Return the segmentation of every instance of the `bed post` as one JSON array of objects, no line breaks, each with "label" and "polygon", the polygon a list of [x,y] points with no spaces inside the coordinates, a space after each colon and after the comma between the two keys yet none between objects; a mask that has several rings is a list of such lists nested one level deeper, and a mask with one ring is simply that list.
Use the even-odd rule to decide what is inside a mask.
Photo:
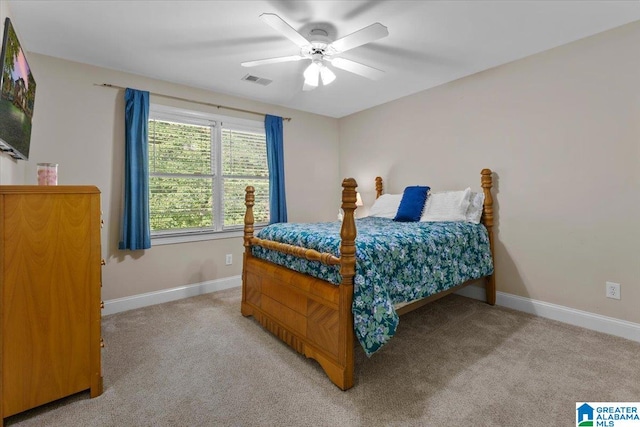
[{"label": "bed post", "polygon": [[242,298],[241,311],[242,315],[247,316],[252,315],[252,311],[248,307],[246,303],[246,295],[245,291],[246,285],[246,268],[248,259],[252,257],[251,248],[251,239],[253,238],[254,228],[254,218],[253,209],[255,198],[255,190],[253,186],[247,186],[245,190],[245,202],[246,210],[244,218],[244,239],[243,247],[244,245],[242,280]]},{"label": "bed post", "polygon": [[352,306],[353,292],[353,278],[355,274],[356,252],[355,244],[356,232],[355,216],[354,212],[356,208],[356,190],[357,184],[354,178],[348,178],[343,180],[342,207],[344,214],[341,230],[340,265],[340,273],[342,277],[340,288],[340,310],[339,317],[345,321],[340,321],[339,340],[339,363],[345,368],[339,386],[343,390],[352,388],[354,380],[354,336]]},{"label": "bed post", "polygon": [[251,255],[250,249],[254,231],[254,219],[253,208],[255,200],[255,190],[253,186],[247,186],[245,190],[245,202],[246,210],[244,218],[244,239],[245,255]]},{"label": "bed post", "polygon": [[383,184],[382,177],[379,176],[375,178],[376,194],[376,199],[380,197],[383,193]]},{"label": "bed post", "polygon": [[491,305],[495,305],[496,299],[495,270],[495,254],[494,249],[493,226],[494,221],[493,210],[493,201],[491,193],[492,183],[492,171],[489,169],[483,169],[481,172],[481,187],[483,188],[484,198],[484,202],[482,218],[482,222],[485,226],[488,232],[491,253],[494,264],[494,273],[490,276],[487,277],[486,288],[486,295],[487,303]]}]

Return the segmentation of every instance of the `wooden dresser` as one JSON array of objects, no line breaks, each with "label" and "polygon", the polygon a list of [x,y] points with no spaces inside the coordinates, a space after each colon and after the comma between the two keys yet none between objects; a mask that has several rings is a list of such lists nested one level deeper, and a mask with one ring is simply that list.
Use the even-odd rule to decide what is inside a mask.
[{"label": "wooden dresser", "polygon": [[23,411],[84,390],[90,390],[91,398],[100,395],[103,388],[101,368],[101,223],[100,192],[95,186],[0,186],[0,358],[0,427],[4,418]]}]

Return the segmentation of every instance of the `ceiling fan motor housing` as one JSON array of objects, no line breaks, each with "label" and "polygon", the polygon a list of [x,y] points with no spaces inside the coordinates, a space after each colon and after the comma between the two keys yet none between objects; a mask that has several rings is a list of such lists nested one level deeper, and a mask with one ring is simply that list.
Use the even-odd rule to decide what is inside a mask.
[{"label": "ceiling fan motor housing", "polygon": [[316,56],[318,55],[324,56],[337,53],[331,49],[330,44],[333,41],[328,38],[328,33],[325,29],[317,28],[310,30],[308,39],[310,43],[310,45],[301,49],[302,55],[309,57],[314,61],[323,59]]}]

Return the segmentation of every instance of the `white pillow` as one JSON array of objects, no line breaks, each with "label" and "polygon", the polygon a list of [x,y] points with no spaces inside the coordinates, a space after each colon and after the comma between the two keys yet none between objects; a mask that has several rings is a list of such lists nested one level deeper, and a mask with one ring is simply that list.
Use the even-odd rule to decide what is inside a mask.
[{"label": "white pillow", "polygon": [[395,217],[402,198],[402,194],[384,194],[377,198],[372,206],[369,211],[369,216],[374,217],[380,217],[393,219]]},{"label": "white pillow", "polygon": [[466,221],[468,216],[466,216],[470,203],[471,190],[468,188],[462,191],[433,192],[427,199],[424,210],[420,222],[450,221]]},{"label": "white pillow", "polygon": [[466,221],[475,224],[479,224],[482,216],[484,199],[484,193],[479,193],[471,192],[470,199],[470,203],[468,209],[466,213]]}]

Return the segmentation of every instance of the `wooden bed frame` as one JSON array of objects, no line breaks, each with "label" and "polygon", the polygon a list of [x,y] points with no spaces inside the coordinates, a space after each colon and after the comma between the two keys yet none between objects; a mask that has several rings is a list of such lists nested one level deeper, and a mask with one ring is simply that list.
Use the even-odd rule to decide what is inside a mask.
[{"label": "wooden bed frame", "polygon": [[[340,256],[272,241],[264,240],[254,237],[254,187],[246,187],[245,201],[243,278],[241,312],[245,316],[253,316],[264,327],[301,354],[318,362],[333,383],[344,391],[354,386],[354,347],[357,343],[354,336],[352,307],[353,287],[353,278],[355,274],[355,247],[356,229],[354,213],[356,206],[356,180],[347,177],[342,184],[342,207],[344,214],[341,230]],[[254,245],[321,262],[328,265],[339,265],[343,282],[338,285],[300,273],[253,256],[251,250]],[[488,232],[493,257],[494,249],[492,228],[493,224],[492,171],[484,168],[481,172],[481,184],[484,194],[484,203],[482,221]],[[459,285],[440,293],[408,304],[397,310],[400,315],[406,313],[468,285],[476,280]],[[494,305],[496,296],[495,274],[486,277],[486,299],[489,304]],[[377,198],[382,194],[382,178],[376,177]]]}]

